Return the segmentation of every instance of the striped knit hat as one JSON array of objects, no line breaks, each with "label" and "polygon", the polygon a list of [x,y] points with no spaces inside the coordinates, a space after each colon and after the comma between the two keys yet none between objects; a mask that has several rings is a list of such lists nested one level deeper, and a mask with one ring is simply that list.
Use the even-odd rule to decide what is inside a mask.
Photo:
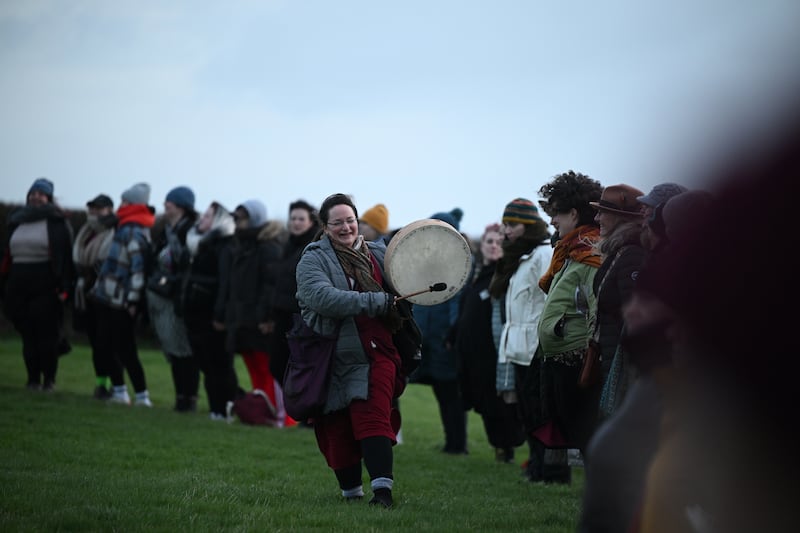
[{"label": "striped knit hat", "polygon": [[543,219],[539,215],[538,209],[530,200],[523,198],[517,198],[506,205],[502,218],[502,223],[510,223],[508,222],[527,224],[535,224],[539,222],[544,223]]}]

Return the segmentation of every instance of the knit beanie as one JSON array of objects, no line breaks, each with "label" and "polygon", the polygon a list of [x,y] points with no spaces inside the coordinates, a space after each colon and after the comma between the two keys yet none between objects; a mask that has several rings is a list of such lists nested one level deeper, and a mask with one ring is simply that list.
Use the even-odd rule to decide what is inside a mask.
[{"label": "knit beanie", "polygon": [[179,207],[193,211],[194,211],[195,197],[193,191],[189,188],[185,186],[178,186],[169,191],[165,200],[170,202]]},{"label": "knit beanie", "polygon": [[539,215],[538,209],[530,200],[523,198],[516,198],[506,206],[502,218],[502,223],[510,223],[508,222],[527,224],[535,224],[544,220]]},{"label": "knit beanie", "polygon": [[380,234],[387,234],[389,227],[389,214],[388,210],[384,204],[380,203],[364,212],[360,218],[360,221],[367,223]]},{"label": "knit beanie", "polygon": [[441,212],[433,214],[430,218],[442,221],[447,223],[454,227],[458,231],[460,227],[460,222],[463,217],[463,211],[459,208],[455,208],[449,212]]},{"label": "knit beanie", "polygon": [[40,177],[35,180],[28,191],[29,196],[34,190],[46,195],[52,202],[54,191],[54,185],[51,181],[44,177]]},{"label": "knit beanie", "polygon": [[263,225],[267,220],[267,211],[265,205],[260,201],[256,199],[250,199],[237,206],[237,210],[240,207],[246,210],[250,219],[251,227],[257,227]]},{"label": "knit beanie", "polygon": [[123,192],[121,197],[122,201],[128,202],[130,204],[137,204],[148,205],[150,197],[150,186],[146,183],[141,182],[136,184],[127,190]]}]

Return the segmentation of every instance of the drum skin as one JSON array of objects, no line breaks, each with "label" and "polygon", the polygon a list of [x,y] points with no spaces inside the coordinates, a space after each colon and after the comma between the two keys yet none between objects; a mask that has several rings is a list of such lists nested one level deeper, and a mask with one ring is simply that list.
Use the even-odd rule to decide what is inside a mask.
[{"label": "drum skin", "polygon": [[409,224],[396,233],[387,246],[385,258],[385,267],[388,280],[397,294],[402,296],[424,290],[437,283],[446,283],[446,290],[438,292],[427,292],[407,298],[410,302],[424,306],[434,305],[444,302],[455,296],[467,282],[472,268],[472,254],[468,242],[457,230],[445,222],[435,219],[422,219]]}]

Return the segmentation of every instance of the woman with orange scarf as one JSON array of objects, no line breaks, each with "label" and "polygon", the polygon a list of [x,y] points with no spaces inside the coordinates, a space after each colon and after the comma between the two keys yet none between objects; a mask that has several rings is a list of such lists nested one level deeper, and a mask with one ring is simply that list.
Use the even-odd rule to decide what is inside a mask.
[{"label": "woman with orange scarf", "polygon": [[[540,205],[551,218],[551,224],[557,231],[552,261],[549,269],[538,283],[547,296],[539,325],[539,349],[540,379],[539,426],[533,435],[549,450],[573,448],[583,450],[595,425],[596,401],[577,385],[582,359],[591,331],[590,323],[594,307],[593,280],[602,259],[593,248],[599,237],[599,229],[594,220],[595,211],[588,202],[600,199],[602,191],[601,183],[585,175],[571,171],[556,176],[539,190]],[[546,482],[570,482],[570,466],[562,462],[544,461],[542,477]]]}]

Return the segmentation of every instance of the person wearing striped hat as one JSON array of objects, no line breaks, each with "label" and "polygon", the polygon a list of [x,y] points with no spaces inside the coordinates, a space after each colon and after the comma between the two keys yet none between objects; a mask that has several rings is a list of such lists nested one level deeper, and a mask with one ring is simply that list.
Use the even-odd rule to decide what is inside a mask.
[{"label": "person wearing striped hat", "polygon": [[551,236],[546,222],[540,217],[538,209],[531,200],[519,197],[506,204],[502,218],[504,239],[503,246],[503,255],[496,265],[495,272],[489,286],[489,292],[493,300],[493,324],[502,329],[499,335],[497,373],[496,379],[497,391],[507,403],[517,404],[529,445],[528,465],[535,465],[530,471],[537,474],[527,476],[532,482],[540,479],[540,455],[536,440],[531,436],[534,429],[535,406],[539,395],[536,372],[531,372],[533,359],[538,347],[538,325],[545,301],[545,293],[539,286],[539,280],[547,271],[552,258]]}]

